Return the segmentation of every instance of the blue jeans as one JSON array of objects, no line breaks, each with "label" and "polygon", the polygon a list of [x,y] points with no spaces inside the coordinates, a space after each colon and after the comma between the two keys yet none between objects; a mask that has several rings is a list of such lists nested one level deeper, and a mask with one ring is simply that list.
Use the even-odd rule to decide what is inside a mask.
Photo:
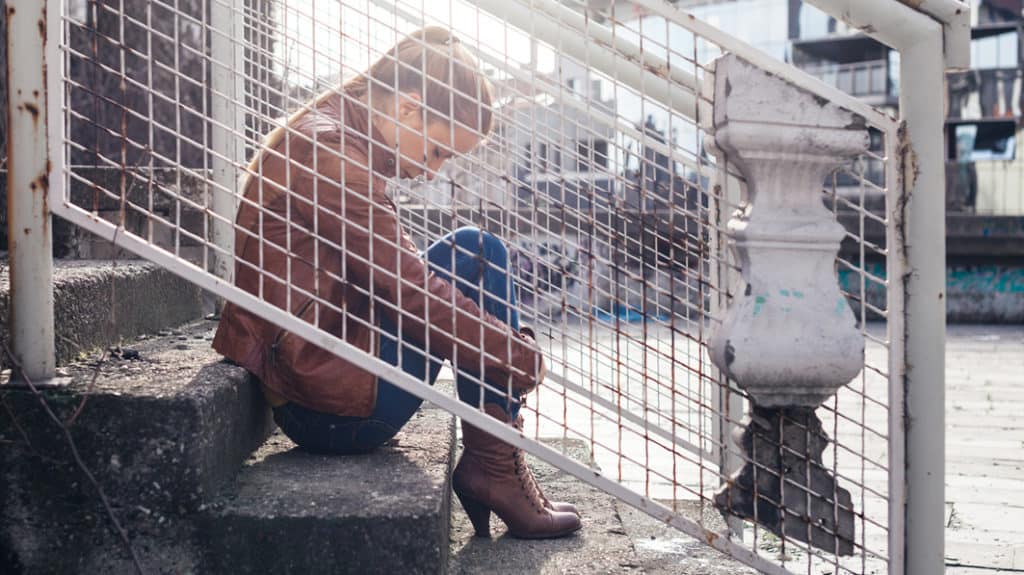
[{"label": "blue jeans", "polygon": [[[351,417],[322,413],[290,403],[274,409],[274,419],[285,434],[303,448],[314,452],[340,454],[365,452],[380,446],[395,435],[420,407],[421,399],[380,378],[378,382],[375,407],[369,417]],[[519,316],[515,303],[514,281],[508,269],[508,252],[501,240],[491,234],[472,227],[463,227],[437,241],[427,249],[425,256],[432,272],[455,285],[463,294],[518,332]],[[396,366],[420,381],[435,382],[444,359],[433,353],[428,354],[422,345],[406,337],[399,338],[397,327],[391,320],[382,317],[379,359]],[[461,374],[457,378],[457,392],[461,400],[475,406],[480,406],[481,385],[478,378]],[[509,397],[484,388],[484,402],[500,405],[513,419],[519,414],[518,396]],[[503,389],[505,385],[491,384],[494,388]]]}]

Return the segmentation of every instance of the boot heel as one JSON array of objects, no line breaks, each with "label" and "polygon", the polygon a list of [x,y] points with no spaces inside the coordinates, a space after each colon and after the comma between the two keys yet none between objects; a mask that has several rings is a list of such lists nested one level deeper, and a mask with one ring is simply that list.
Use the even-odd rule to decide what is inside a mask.
[{"label": "boot heel", "polygon": [[479,501],[468,496],[456,493],[475,530],[476,537],[490,537],[490,521],[491,509]]}]

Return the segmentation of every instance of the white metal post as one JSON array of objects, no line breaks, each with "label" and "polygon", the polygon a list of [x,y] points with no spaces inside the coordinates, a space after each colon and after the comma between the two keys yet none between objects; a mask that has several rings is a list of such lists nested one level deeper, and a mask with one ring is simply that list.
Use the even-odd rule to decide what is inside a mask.
[{"label": "white metal post", "polygon": [[901,147],[904,188],[897,226],[904,252],[889,255],[900,259],[905,269],[904,294],[904,369],[904,418],[905,497],[903,565],[892,565],[894,573],[904,571],[909,575],[930,575],[944,571],[944,503],[945,265],[945,179],[942,129],[945,121],[945,68],[962,66],[967,59],[969,35],[961,33],[969,14],[966,3],[948,0],[911,3],[925,12],[888,0],[808,0],[828,12],[900,51],[900,113],[907,129]]},{"label": "white metal post", "polygon": [[214,253],[212,271],[219,277],[232,282],[233,273],[234,233],[232,224],[237,207],[236,190],[239,168],[244,161],[244,101],[245,80],[244,69],[244,11],[238,5],[244,0],[213,0],[210,7],[211,29],[210,44],[211,106],[212,190],[210,197],[211,207],[216,217],[212,218],[211,232],[213,244],[218,248]]},{"label": "white metal post", "polygon": [[[568,55],[619,81],[632,86],[643,86],[645,95],[688,118],[696,118],[696,92],[700,90],[697,79],[680,67],[671,67],[665,60],[645,51],[638,45],[625,39],[609,28],[552,0],[534,0],[531,4],[533,11],[522,10],[515,3],[499,0],[475,0],[475,4],[481,9],[521,30],[529,30],[534,39],[556,45]],[[579,31],[586,30],[586,35],[575,33],[566,34],[567,29]],[[622,66],[625,60],[637,65]]]},{"label": "white metal post", "polygon": [[906,548],[906,574],[913,575],[942,574],[944,567],[945,360],[946,307],[945,302],[945,184],[943,138],[945,90],[942,35],[936,34],[901,52],[900,108],[907,132],[903,165],[905,186],[903,227],[905,247],[905,368]]},{"label": "white metal post", "polygon": [[8,224],[11,276],[10,282],[11,302],[10,334],[12,351],[22,366],[24,376],[33,381],[52,380],[55,370],[52,240],[51,219],[47,202],[49,189],[58,179],[51,167],[48,146],[47,63],[58,66],[56,39],[46,33],[54,28],[47,21],[47,0],[8,0],[4,16],[7,20],[8,126],[9,169],[7,178]]}]

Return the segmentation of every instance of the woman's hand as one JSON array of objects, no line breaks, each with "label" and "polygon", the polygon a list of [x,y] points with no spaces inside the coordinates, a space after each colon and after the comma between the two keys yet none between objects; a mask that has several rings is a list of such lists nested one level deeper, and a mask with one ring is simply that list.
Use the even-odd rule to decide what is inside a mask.
[{"label": "woman's hand", "polygon": [[[537,353],[538,361],[536,381],[534,387],[539,386],[545,379],[547,372],[546,363],[542,353]],[[534,333],[532,329],[528,327],[524,327],[520,329],[520,334],[528,343],[539,351],[539,347],[536,342]]]}]

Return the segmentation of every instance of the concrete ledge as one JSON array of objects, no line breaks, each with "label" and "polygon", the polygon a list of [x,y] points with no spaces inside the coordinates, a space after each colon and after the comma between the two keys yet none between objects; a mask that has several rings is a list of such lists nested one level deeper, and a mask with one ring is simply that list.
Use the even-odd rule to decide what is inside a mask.
[{"label": "concrete ledge", "polygon": [[[155,265],[138,260],[120,261],[115,265],[109,261],[75,261],[59,260],[55,262],[54,287],[57,361],[59,365],[68,363],[82,354],[106,347],[141,334],[152,333],[197,319],[203,314],[202,290]],[[9,268],[4,264],[0,270],[0,324],[7,325],[9,318]],[[6,328],[0,336],[7,340],[8,334]]]},{"label": "concrete ledge", "polygon": [[[213,322],[199,322],[166,337],[144,339],[131,346],[140,355],[137,360],[109,359],[102,367],[93,390],[88,390],[94,369],[86,363],[67,368],[71,383],[44,391],[50,407],[66,421],[87,394],[89,401],[71,428],[80,455],[105,490],[119,516],[133,536],[154,533],[161,547],[171,548],[182,542],[158,536],[184,515],[197,509],[234,476],[242,462],[268,435],[272,425],[261,393],[243,369],[219,362],[220,357],[210,349]],[[0,559],[14,557],[26,572],[99,572],[87,567],[120,550],[120,541],[110,535],[110,524],[92,486],[74,463],[59,427],[46,416],[35,397],[27,390],[7,384],[0,387],[0,397],[7,408],[0,411]]]},{"label": "concrete ledge", "polygon": [[354,456],[321,456],[305,453],[278,432],[246,463],[235,485],[204,512],[197,525],[197,543],[203,548],[202,573],[302,573],[443,573],[447,562],[450,500],[449,480],[454,436],[453,416],[436,409],[421,410],[388,445],[370,454]]}]

